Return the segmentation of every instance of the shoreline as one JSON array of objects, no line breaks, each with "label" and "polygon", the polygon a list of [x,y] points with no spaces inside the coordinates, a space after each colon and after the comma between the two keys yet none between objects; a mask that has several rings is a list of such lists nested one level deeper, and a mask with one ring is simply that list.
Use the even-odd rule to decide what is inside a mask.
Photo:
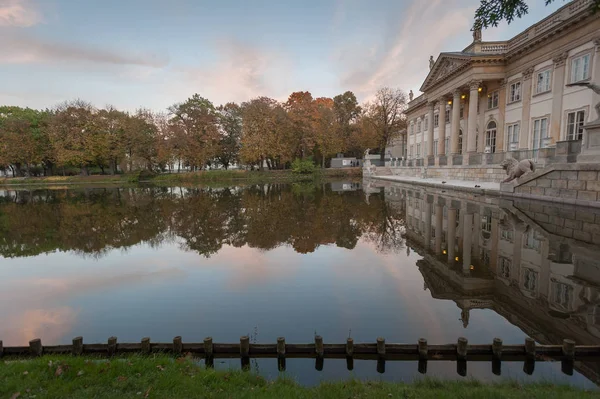
[{"label": "shoreline", "polygon": [[443,380],[432,378],[417,379],[411,383],[349,380],[325,381],[316,386],[301,386],[289,375],[281,373],[273,380],[268,380],[252,371],[206,369],[199,365],[198,359],[189,356],[177,358],[165,355],[144,356],[136,355],[104,359],[88,356],[67,356],[44,356],[30,360],[5,361],[0,368],[0,397],[14,398],[23,397],[118,398],[206,397],[219,398],[313,398],[317,397],[340,398],[356,397],[367,398],[407,397],[430,398],[470,398],[491,397],[514,398],[585,398],[597,397],[597,391],[579,389],[575,387],[548,383],[522,383],[512,379],[497,383],[488,383],[469,378],[461,380]]}]

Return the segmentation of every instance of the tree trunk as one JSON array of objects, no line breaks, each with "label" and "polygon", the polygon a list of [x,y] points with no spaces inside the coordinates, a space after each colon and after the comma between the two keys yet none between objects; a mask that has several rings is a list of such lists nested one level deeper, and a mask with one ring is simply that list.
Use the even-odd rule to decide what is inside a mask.
[{"label": "tree trunk", "polygon": [[325,157],[323,154],[322,159],[322,169],[325,169]]},{"label": "tree trunk", "polygon": [[104,175],[105,173],[104,167],[103,165],[99,165],[99,166],[101,170],[101,174]]},{"label": "tree trunk", "polygon": [[27,163],[25,164],[26,170],[26,176],[29,177],[31,176],[29,163]]},{"label": "tree trunk", "polygon": [[264,157],[261,156],[260,161],[259,170],[262,172],[264,169]]},{"label": "tree trunk", "polygon": [[89,171],[87,166],[81,166],[81,175],[84,176],[89,176]]}]

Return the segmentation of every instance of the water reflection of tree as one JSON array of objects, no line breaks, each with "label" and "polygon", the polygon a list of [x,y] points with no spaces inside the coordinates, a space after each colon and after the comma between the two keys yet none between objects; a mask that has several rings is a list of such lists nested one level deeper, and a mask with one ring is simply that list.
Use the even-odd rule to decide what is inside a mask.
[{"label": "water reflection of tree", "polygon": [[379,252],[386,253],[399,252],[405,248],[404,232],[405,232],[404,212],[396,208],[390,203],[383,201],[377,208],[377,213],[368,227],[366,234],[366,239],[374,244]]},{"label": "water reflection of tree", "polygon": [[204,188],[158,188],[154,187],[121,189],[113,188],[86,190],[45,190],[9,192],[0,197],[0,255],[7,257],[31,256],[54,251],[73,251],[84,256],[99,257],[113,249],[125,249],[141,243],[156,247],[166,242],[180,242],[183,248],[208,257],[215,254],[225,245],[240,247],[244,245],[267,250],[288,244],[300,253],[314,252],[320,245],[334,244],[352,250],[363,235],[380,250],[386,252],[403,248],[403,242],[399,230],[404,215],[385,202],[383,196],[373,195],[368,205],[360,192],[332,192],[328,187],[309,185],[259,185],[243,188],[208,189]]}]

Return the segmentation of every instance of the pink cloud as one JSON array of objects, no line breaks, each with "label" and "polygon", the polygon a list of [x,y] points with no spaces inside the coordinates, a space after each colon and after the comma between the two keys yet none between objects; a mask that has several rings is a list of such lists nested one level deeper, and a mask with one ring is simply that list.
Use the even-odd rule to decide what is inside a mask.
[{"label": "pink cloud", "polygon": [[0,0],[0,26],[5,26],[28,27],[38,24],[42,21],[42,16],[30,0]]}]

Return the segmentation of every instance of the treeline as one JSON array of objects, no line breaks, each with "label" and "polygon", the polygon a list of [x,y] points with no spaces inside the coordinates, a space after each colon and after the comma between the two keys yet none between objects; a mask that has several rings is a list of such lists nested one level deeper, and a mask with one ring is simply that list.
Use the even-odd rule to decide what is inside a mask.
[{"label": "treeline", "polygon": [[361,238],[373,243],[381,251],[394,251],[404,249],[404,242],[400,234],[404,213],[391,207],[384,199],[383,193],[371,196],[369,203],[365,202],[363,193],[359,191],[339,194],[325,187],[309,184],[277,185],[255,185],[244,189],[233,187],[221,189],[184,188],[174,187],[117,188],[72,190],[7,191],[0,199],[0,256],[5,258],[31,256],[57,251],[72,251],[82,255],[99,257],[117,248],[123,249],[143,243],[158,247],[164,244],[175,244],[186,250],[210,257],[226,245],[237,247],[246,246],[268,250],[287,244],[300,253],[312,252],[321,245],[332,244],[352,250]]},{"label": "treeline", "polygon": [[285,169],[296,159],[311,159],[325,167],[329,159],[342,152],[349,156],[360,157],[366,148],[379,149],[383,158],[383,149],[405,126],[406,95],[402,91],[383,87],[377,93],[373,101],[360,105],[352,91],[330,98],[315,98],[308,92],[293,92],[284,104],[263,96],[240,104],[232,103],[216,106],[211,101],[196,94],[184,102],[175,104],[163,113],[140,109],[133,113],[121,111],[110,106],[100,109],[80,100],[64,103],[52,109],[40,110],[8,106],[0,107],[0,169],[14,176],[69,174],[89,174],[94,168],[101,174],[147,170],[158,172],[186,170],[198,170],[209,167],[229,168],[232,164],[253,168]]}]

